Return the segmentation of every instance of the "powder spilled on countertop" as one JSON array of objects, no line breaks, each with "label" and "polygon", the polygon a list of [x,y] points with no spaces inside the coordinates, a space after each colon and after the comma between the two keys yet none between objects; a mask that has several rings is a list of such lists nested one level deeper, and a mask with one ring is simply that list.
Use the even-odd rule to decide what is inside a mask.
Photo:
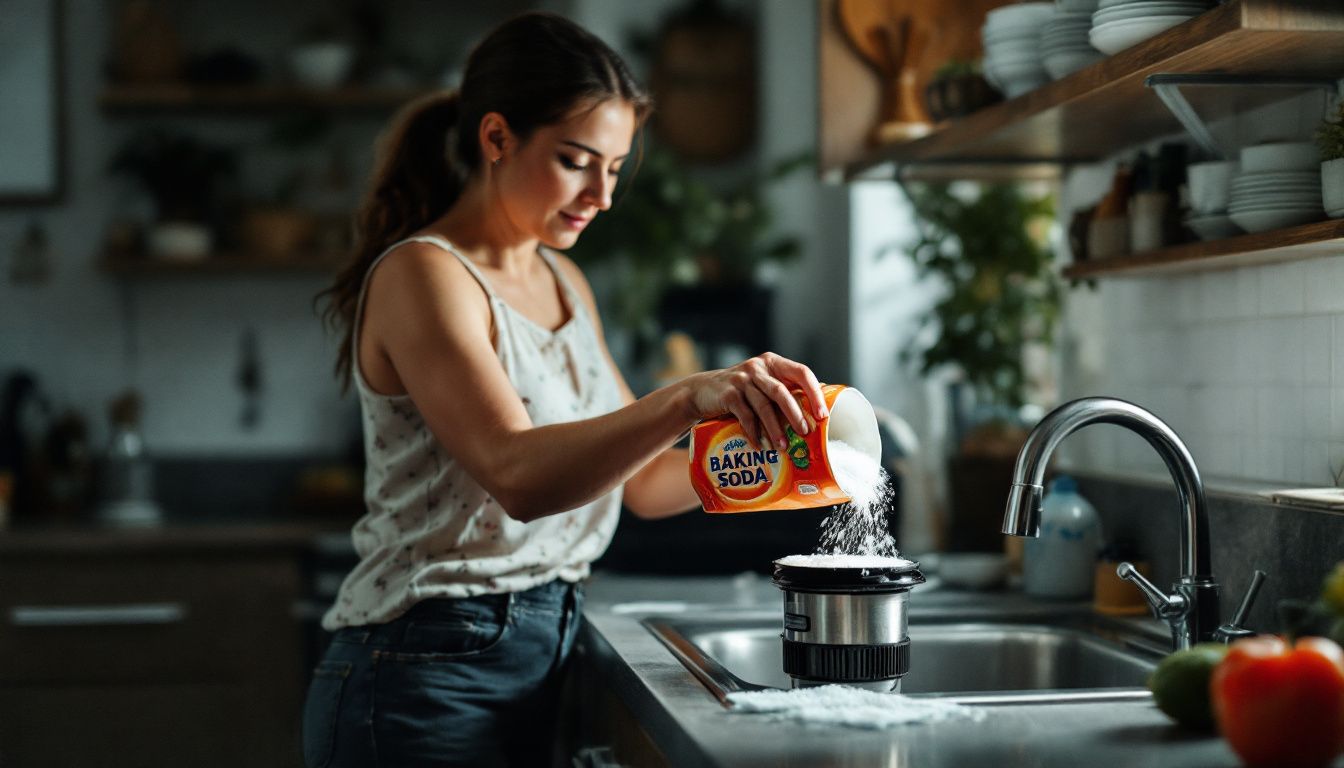
[{"label": "powder spilled on countertop", "polygon": [[898,558],[899,552],[889,530],[887,514],[893,496],[886,472],[877,459],[842,441],[834,440],[828,443],[827,452],[837,483],[851,497],[850,501],[837,507],[821,524],[821,536],[817,552],[823,555],[853,555]]},{"label": "powder spilled on countertop", "polygon": [[871,729],[878,729],[907,724],[919,724],[958,719],[982,720],[987,716],[984,709],[934,699],[914,698],[893,693],[884,693],[840,685],[827,685],[801,689],[734,692],[727,695],[732,705],[730,713],[767,715],[774,719]]}]

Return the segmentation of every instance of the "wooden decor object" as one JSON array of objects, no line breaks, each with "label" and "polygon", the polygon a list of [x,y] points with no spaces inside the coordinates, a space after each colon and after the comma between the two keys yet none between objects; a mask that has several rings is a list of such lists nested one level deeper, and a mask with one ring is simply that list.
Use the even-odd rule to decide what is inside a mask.
[{"label": "wooden decor object", "polygon": [[981,58],[980,28],[988,10],[1003,4],[1003,0],[971,0],[949,4],[936,0],[837,0],[836,11],[839,27],[855,52],[876,71],[881,81],[881,104],[878,124],[869,136],[869,144],[880,145],[909,140],[927,134],[931,129],[931,118],[924,103],[923,94],[939,68],[952,60],[972,61]]},{"label": "wooden decor object", "polygon": [[654,129],[665,144],[688,159],[711,162],[728,160],[750,148],[756,137],[756,61],[755,32],[748,22],[734,15],[707,12],[703,15],[688,14],[670,21],[659,34],[651,83],[657,108],[653,115]]}]

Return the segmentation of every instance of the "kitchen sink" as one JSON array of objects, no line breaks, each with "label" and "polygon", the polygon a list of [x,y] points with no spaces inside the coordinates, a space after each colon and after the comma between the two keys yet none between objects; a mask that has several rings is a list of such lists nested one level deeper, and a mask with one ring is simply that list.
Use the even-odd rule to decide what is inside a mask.
[{"label": "kitchen sink", "polygon": [[[911,643],[911,670],[903,679],[900,693],[980,704],[1013,704],[1131,700],[1151,698],[1144,683],[1165,650],[1142,637],[1125,637],[1125,633],[1080,616],[988,616],[982,613],[963,615],[952,613],[931,620],[912,615],[908,630]],[[791,679],[783,672],[780,613],[776,611],[649,617],[642,622],[726,705],[731,692],[791,687]]]}]

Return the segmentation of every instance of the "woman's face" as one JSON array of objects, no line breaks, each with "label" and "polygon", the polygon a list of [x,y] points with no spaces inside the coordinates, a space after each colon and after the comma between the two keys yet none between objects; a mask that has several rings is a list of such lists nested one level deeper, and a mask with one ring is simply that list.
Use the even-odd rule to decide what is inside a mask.
[{"label": "woman's face", "polygon": [[563,122],[537,128],[529,139],[492,169],[500,186],[500,204],[513,227],[552,248],[566,249],[574,245],[582,231],[598,212],[608,210],[619,171],[629,154],[636,124],[635,114],[631,105],[619,99],[611,99],[578,110]]}]

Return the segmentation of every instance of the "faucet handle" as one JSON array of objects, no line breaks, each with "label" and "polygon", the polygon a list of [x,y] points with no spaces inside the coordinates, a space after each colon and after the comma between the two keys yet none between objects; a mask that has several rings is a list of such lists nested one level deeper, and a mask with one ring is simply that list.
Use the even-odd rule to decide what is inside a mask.
[{"label": "faucet handle", "polygon": [[1257,633],[1244,627],[1245,620],[1266,576],[1264,571],[1257,569],[1254,573],[1250,584],[1245,595],[1232,620],[1215,630],[1214,637],[1218,642],[1230,643],[1243,637],[1251,636]]},{"label": "faucet handle", "polygon": [[1146,578],[1130,562],[1123,562],[1118,565],[1116,572],[1121,579],[1134,583],[1144,595],[1156,617],[1164,619],[1170,619],[1183,615],[1187,608],[1187,601],[1181,594],[1168,595]]}]

